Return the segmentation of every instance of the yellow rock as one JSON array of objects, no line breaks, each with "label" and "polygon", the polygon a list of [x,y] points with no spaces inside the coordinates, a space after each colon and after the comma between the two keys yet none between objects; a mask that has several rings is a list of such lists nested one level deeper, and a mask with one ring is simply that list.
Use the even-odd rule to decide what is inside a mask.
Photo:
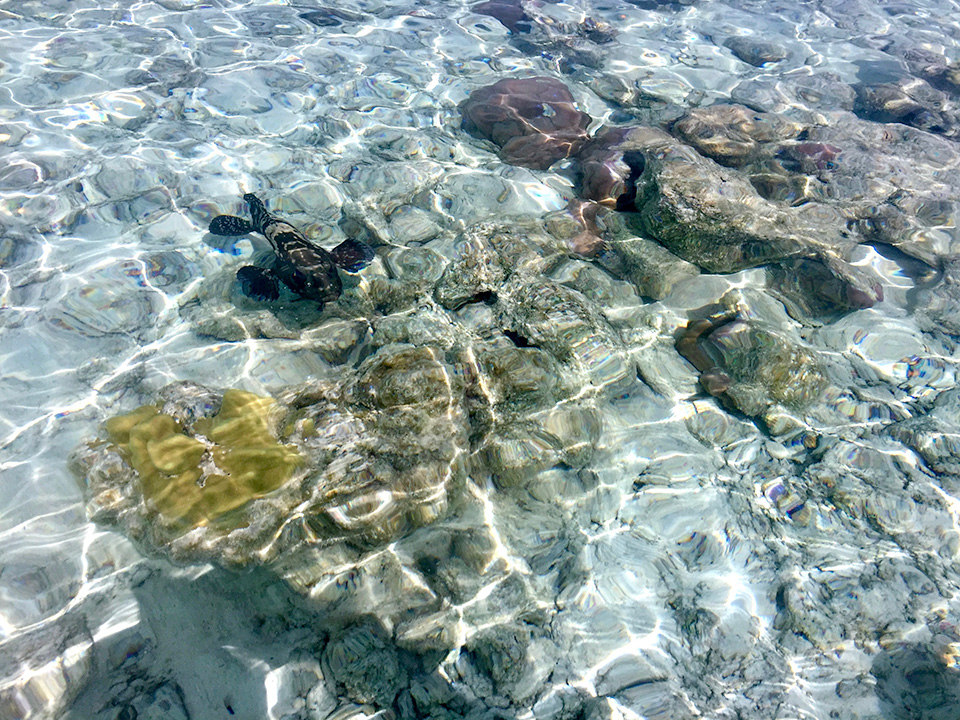
[{"label": "yellow rock", "polygon": [[268,444],[276,443],[276,435],[271,431],[270,415],[276,405],[275,399],[238,390],[228,390],[224,394],[219,413],[214,418],[199,420],[195,426],[197,432],[206,436],[216,443],[227,446],[237,445]]},{"label": "yellow rock", "polygon": [[129,434],[131,430],[142,422],[158,414],[159,410],[156,405],[146,405],[138,408],[129,414],[113,417],[106,421],[106,429],[112,441],[118,444],[123,444],[129,441]]},{"label": "yellow rock", "polygon": [[194,438],[179,434],[173,434],[162,439],[147,441],[146,449],[150,459],[158,470],[167,474],[180,474],[197,467],[206,449],[205,444]]},{"label": "yellow rock", "polygon": [[277,439],[273,414],[277,404],[273,399],[238,390],[229,390],[224,394],[220,410],[215,417],[198,420],[192,428],[183,428],[173,417],[160,413],[157,405],[143,406],[126,415],[111,418],[106,424],[107,433],[137,473],[145,502],[161,516],[161,521],[188,529],[213,524],[243,523],[229,514],[253,500],[277,490],[291,478],[302,457],[295,446],[280,444]]}]

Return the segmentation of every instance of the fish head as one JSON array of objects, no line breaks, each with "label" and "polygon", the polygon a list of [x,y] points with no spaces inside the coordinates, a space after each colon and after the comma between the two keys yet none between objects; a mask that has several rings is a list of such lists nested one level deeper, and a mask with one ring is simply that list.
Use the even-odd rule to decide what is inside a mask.
[{"label": "fish head", "polygon": [[273,219],[263,203],[257,196],[251,193],[247,193],[242,196],[248,206],[253,223],[257,230],[263,233],[265,228]]}]

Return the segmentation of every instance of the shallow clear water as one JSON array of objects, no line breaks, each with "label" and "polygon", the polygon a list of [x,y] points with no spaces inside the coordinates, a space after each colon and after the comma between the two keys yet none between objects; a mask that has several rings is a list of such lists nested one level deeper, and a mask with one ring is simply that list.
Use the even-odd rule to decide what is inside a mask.
[{"label": "shallow clear water", "polygon": [[[951,720],[958,706],[960,501],[957,244],[960,25],[955,2],[522,2],[526,25],[511,30],[469,2],[364,1],[343,9],[311,2],[0,2],[0,719],[457,717]],[[541,171],[515,165],[491,142],[465,132],[460,105],[472,92],[506,78],[557,78],[590,117],[587,135],[609,126],[669,128],[690,111],[732,101],[798,125],[794,134],[761,142],[750,164],[715,164],[704,133],[682,152],[744,216],[786,218],[770,244],[801,227],[800,253],[831,268],[805,285],[808,265],[750,263],[720,271],[693,246],[685,264],[617,212],[600,218],[608,254],[583,254],[569,202],[585,192],[572,158]],[[299,444],[298,491],[266,493],[276,535],[236,540],[211,518],[187,533],[155,528],[157,500],[143,501],[131,469],[84,473],[110,455],[104,421],[156,401],[163,388],[180,381],[267,396],[296,409],[284,441]],[[216,214],[246,215],[246,191],[329,249],[351,236],[371,243],[378,255],[324,310],[287,292],[274,304],[241,295],[235,271],[272,256],[259,234],[227,239],[206,232]],[[709,368],[678,352],[686,326],[726,309],[709,332]],[[865,277],[882,289],[882,299],[843,307],[830,285]],[[891,104],[869,106],[869,89],[901,83]],[[311,485],[322,457],[322,483],[378,481],[357,490]],[[741,57],[764,41],[770,60],[753,65]]]}]

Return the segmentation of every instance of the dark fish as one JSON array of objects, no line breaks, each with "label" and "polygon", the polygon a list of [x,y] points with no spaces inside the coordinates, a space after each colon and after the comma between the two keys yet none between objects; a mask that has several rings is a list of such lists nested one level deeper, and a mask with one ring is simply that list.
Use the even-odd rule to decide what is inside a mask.
[{"label": "dark fish", "polygon": [[352,273],[360,271],[375,257],[374,249],[364,243],[351,239],[345,241],[329,252],[307,239],[299,230],[282,219],[270,213],[255,195],[249,193],[242,196],[249,206],[252,222],[239,217],[223,215],[214,218],[208,229],[215,235],[236,236],[256,231],[265,236],[275,253],[273,268],[244,267],[237,273],[238,280],[244,293],[257,300],[275,300],[279,298],[279,280],[299,296],[316,301],[322,304],[337,299],[343,291],[337,267]]}]

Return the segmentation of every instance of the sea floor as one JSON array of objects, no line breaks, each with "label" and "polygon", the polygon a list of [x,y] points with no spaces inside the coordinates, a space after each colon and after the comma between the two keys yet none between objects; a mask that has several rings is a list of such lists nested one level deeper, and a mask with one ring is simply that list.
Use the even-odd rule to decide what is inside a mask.
[{"label": "sea floor", "polygon": [[[0,720],[471,718],[706,720],[956,720],[960,703],[960,390],[960,262],[960,18],[955,2],[515,1],[360,0],[356,3],[32,0],[0,3]],[[276,302],[242,295],[235,272],[275,257],[261,234],[227,238],[206,232],[215,215],[247,215],[245,192],[328,249],[349,238],[372,245],[377,257],[359,272],[342,273],[343,295],[322,307],[283,288]],[[539,97],[525,84],[477,109],[495,128],[464,126],[485,88],[505,79],[551,78],[570,92]]]}]

